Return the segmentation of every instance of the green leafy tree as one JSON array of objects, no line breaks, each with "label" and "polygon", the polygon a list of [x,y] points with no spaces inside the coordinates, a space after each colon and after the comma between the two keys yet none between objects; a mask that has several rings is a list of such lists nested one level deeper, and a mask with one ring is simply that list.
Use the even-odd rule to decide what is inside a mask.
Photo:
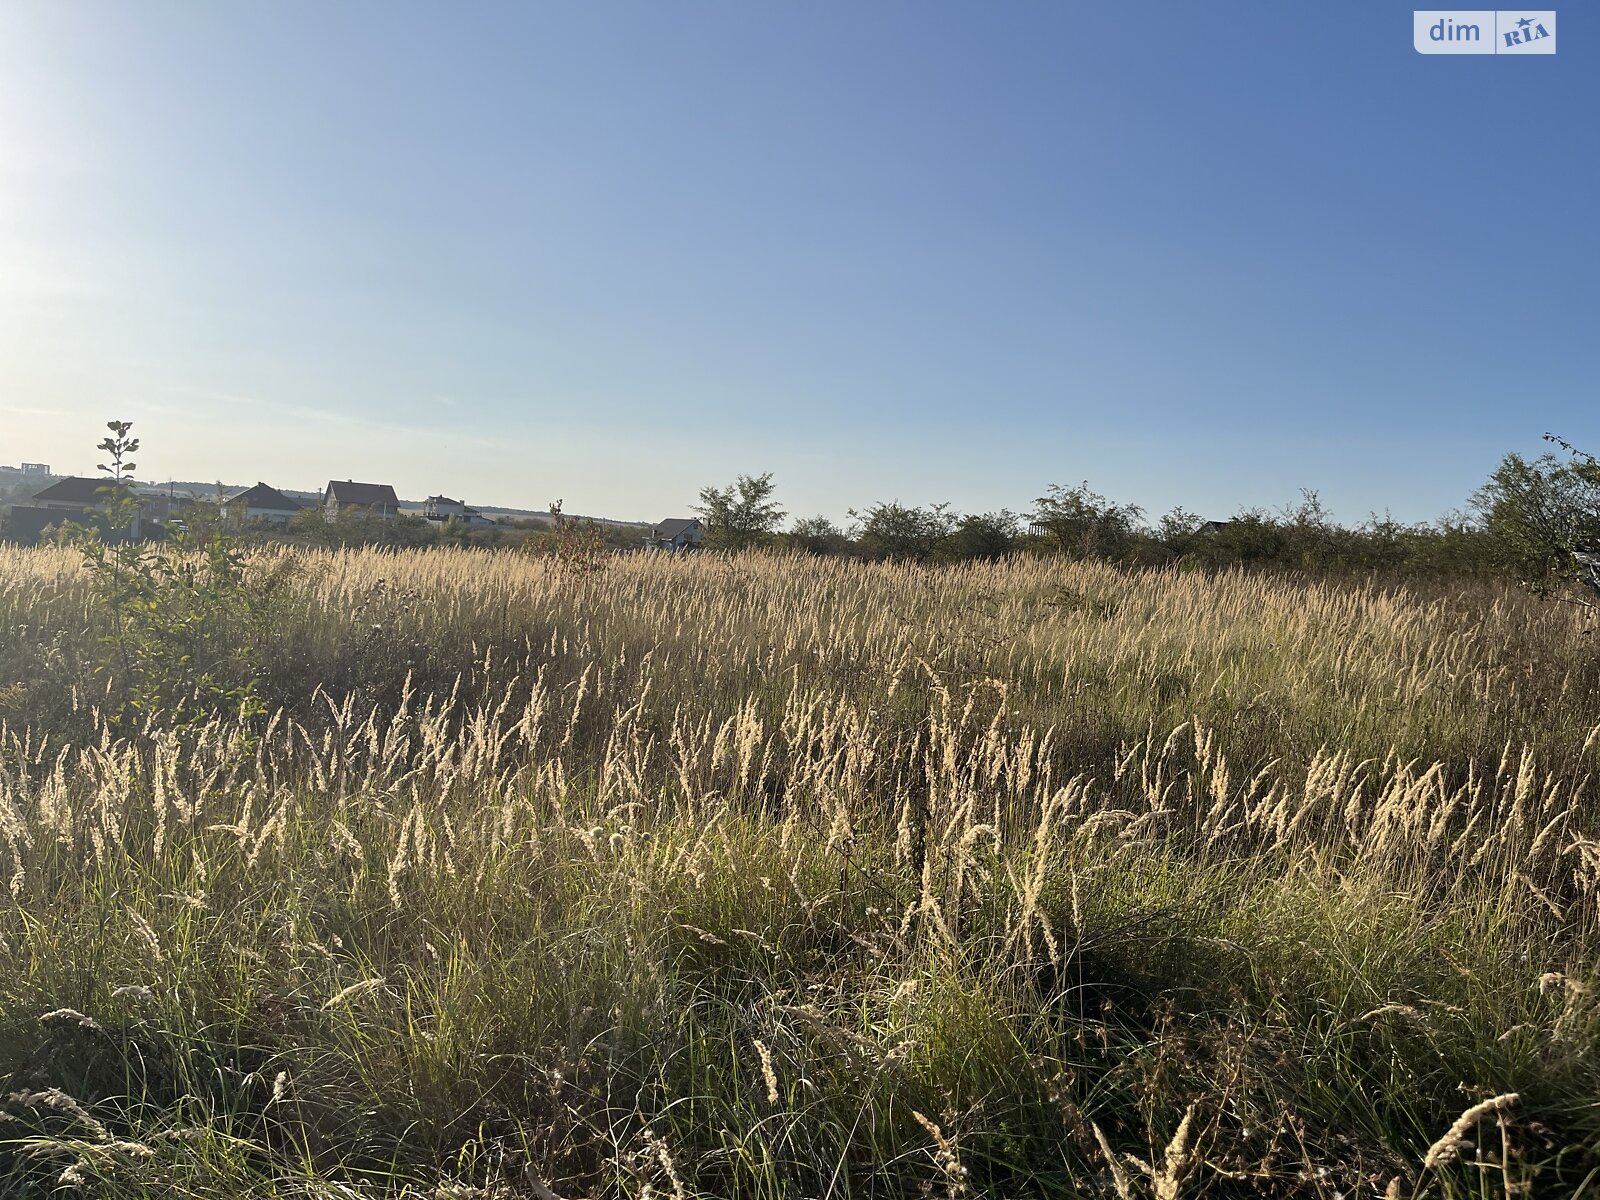
[{"label": "green leafy tree", "polygon": [[1086,482],[1069,488],[1051,484],[1045,496],[1037,498],[1032,519],[1052,548],[1058,552],[1076,558],[1122,559],[1133,549],[1144,511],[1135,505],[1118,505],[1090,489]]},{"label": "green leafy tree", "polygon": [[846,553],[850,548],[850,540],[847,534],[826,517],[821,515],[809,518],[797,519],[783,536],[784,543],[791,548],[813,555],[824,556]]},{"label": "green leafy tree", "polygon": [[1550,435],[1546,437],[1564,452],[1564,458],[1548,452],[1530,461],[1514,453],[1508,454],[1471,499],[1497,563],[1537,590],[1548,593],[1586,574],[1580,555],[1590,555],[1600,549],[1600,461]]},{"label": "green leafy tree", "polygon": [[134,490],[136,465],[128,456],[138,452],[140,445],[139,439],[131,436],[132,422],[113,421],[106,424],[110,434],[96,445],[98,449],[107,453],[108,461],[97,468],[108,476],[97,490],[99,498],[97,509],[112,532],[131,534],[138,520],[140,505]]},{"label": "green leafy tree", "polygon": [[99,528],[68,522],[60,528],[62,538],[79,546],[94,581],[96,595],[111,618],[112,630],[106,642],[121,666],[124,686],[134,673],[131,618],[144,604],[149,565],[146,549],[132,537],[139,515],[139,503],[134,491],[135,462],[129,457],[140,449],[140,439],[131,436],[132,422],[108,421],[109,436],[96,445],[109,459],[97,467],[106,477],[97,490],[98,500],[92,515],[98,519]]},{"label": "green leafy tree", "polygon": [[1205,523],[1201,516],[1177,505],[1159,519],[1154,531],[1156,538],[1169,549],[1182,554]]},{"label": "green leafy tree", "polygon": [[451,514],[442,524],[437,531],[437,539],[440,545],[459,548],[471,545],[471,531],[465,522]]},{"label": "green leafy tree", "polygon": [[215,530],[203,541],[186,532],[167,543],[148,543],[135,537],[140,506],[132,485],[139,440],[131,436],[131,422],[108,422],[109,436],[98,445],[109,455],[97,510],[98,528],[79,525],[68,530],[68,538],[80,549],[100,608],[108,617],[109,630],[101,640],[107,652],[100,669],[110,676],[115,720],[186,728],[203,723],[221,709],[246,720],[260,714],[253,632],[258,614],[246,585],[244,560],[237,546]]},{"label": "green leafy tree", "polygon": [[1019,537],[1020,525],[1018,516],[1006,510],[995,512],[965,515],[959,518],[954,527],[941,541],[936,549],[936,556],[945,561],[993,561],[1004,557],[1011,552]]},{"label": "green leafy tree", "polygon": [[1198,537],[1191,543],[1191,552],[1202,562],[1211,566],[1241,565],[1262,567],[1283,564],[1286,558],[1287,542],[1281,524],[1271,513],[1259,508],[1238,511],[1219,529],[1209,535]]},{"label": "green leafy tree", "polygon": [[524,552],[545,557],[560,573],[579,578],[601,573],[611,565],[614,551],[607,543],[604,532],[595,522],[568,516],[563,511],[563,501],[559,499],[550,503],[551,521],[548,530],[532,534],[521,544]]},{"label": "green leafy tree", "polygon": [[861,554],[868,559],[877,561],[924,562],[934,558],[944,540],[952,534],[958,523],[947,503],[918,507],[905,506],[897,502],[877,503],[861,511],[851,510],[850,515],[860,522],[856,541]]},{"label": "green leafy tree", "polygon": [[1284,537],[1285,565],[1307,569],[1315,569],[1356,564],[1361,555],[1353,544],[1356,539],[1352,532],[1338,525],[1316,491],[1302,488],[1300,503],[1285,506],[1280,512],[1279,525]]},{"label": "green leafy tree", "polygon": [[332,518],[320,507],[310,507],[295,513],[283,527],[258,526],[257,533],[307,545],[331,547],[367,546],[397,548],[424,548],[441,543],[442,530],[420,515],[411,514],[383,517],[366,508],[341,507]]},{"label": "green leafy tree", "polygon": [[771,543],[786,514],[772,499],[775,487],[772,481],[772,472],[756,476],[739,475],[733,483],[723,488],[705,487],[699,494],[700,503],[692,509],[705,523],[707,548],[734,550],[753,548]]},{"label": "green leafy tree", "polygon": [[334,546],[334,531],[323,509],[319,506],[302,508],[290,517],[285,526],[286,534],[290,540],[313,546]]}]

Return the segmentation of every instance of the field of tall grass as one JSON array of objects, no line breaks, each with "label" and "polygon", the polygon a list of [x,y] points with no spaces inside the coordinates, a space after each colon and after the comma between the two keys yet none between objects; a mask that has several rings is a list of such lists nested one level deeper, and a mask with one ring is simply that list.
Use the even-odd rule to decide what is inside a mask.
[{"label": "field of tall grass", "polygon": [[108,717],[103,618],[71,550],[0,550],[0,1189],[6,1196],[219,1197],[843,1197],[1600,1196],[1600,647],[1578,611],[1486,585],[1416,589],[1287,577],[1145,571],[1035,559],[938,569],[766,556],[619,557],[595,572],[505,552],[285,552],[252,565],[278,587],[256,650],[267,716],[179,727]]}]

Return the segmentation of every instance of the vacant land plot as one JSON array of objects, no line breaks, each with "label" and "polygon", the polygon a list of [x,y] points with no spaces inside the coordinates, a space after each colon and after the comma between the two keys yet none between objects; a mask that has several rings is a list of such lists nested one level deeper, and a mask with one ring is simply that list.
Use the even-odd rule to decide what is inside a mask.
[{"label": "vacant land plot", "polygon": [[524,556],[446,551],[291,555],[252,564],[271,602],[231,635],[251,642],[261,714],[186,720],[118,704],[119,667],[75,553],[0,550],[0,1162],[7,1195],[190,1196],[845,1196],[1568,1195],[1600,1191],[1600,807],[1600,656],[1577,611],[1488,587],[1464,593],[1024,560],[940,571],[772,557],[628,558],[570,568]]}]

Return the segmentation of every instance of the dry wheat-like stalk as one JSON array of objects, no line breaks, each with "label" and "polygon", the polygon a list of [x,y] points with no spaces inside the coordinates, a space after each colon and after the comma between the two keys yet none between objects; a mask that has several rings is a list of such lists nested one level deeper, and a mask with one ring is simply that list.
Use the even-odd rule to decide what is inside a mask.
[{"label": "dry wheat-like stalk", "polygon": [[[1591,764],[1600,729],[1577,658],[1583,639],[1567,617],[1489,589],[1470,615],[1402,589],[1227,573],[1211,576],[1023,559],[936,573],[891,564],[623,557],[601,577],[574,581],[515,554],[338,552],[292,553],[308,572],[295,615],[310,663],[348,634],[382,622],[348,681],[319,680],[247,732],[223,714],[181,737],[154,724],[133,732],[104,716],[105,687],[62,693],[72,732],[28,724],[43,687],[0,712],[0,866],[17,909],[48,925],[41,901],[60,882],[171,878],[106,920],[123,978],[183,971],[190,923],[224,922],[239,897],[328,880],[340,905],[392,907],[395,928],[460,922],[466,943],[502,915],[571,906],[597,925],[628,913],[627,968],[659,985],[663,969],[643,932],[757,953],[782,966],[795,929],[809,931],[865,970],[900,1026],[861,1036],[803,996],[805,1026],[860,1061],[909,1055],[937,992],[888,987],[910,960],[969,961],[1004,979],[1008,996],[1053,986],[1125,916],[1119,878],[1182,910],[1185,879],[1243,879],[1264,898],[1323,904],[1341,939],[1410,919],[1428,937],[1432,915],[1492,912],[1525,943],[1545,939],[1532,963],[1586,963],[1600,906],[1600,819]],[[84,583],[70,554],[0,547],[0,604],[36,629],[84,629]],[[1506,987],[1558,995],[1521,1027],[1552,1045],[1580,1044],[1594,1025],[1583,978],[1529,970]],[[1119,1196],[1198,1187],[1193,1104],[1163,1152],[1133,1175],[1094,1128]],[[309,953],[350,973],[347,949],[302,928],[266,927],[251,954]],[[920,1117],[953,1188],[958,1125]],[[432,933],[417,978],[445,975],[459,957]],[[1432,1019],[1420,999],[1376,1006],[1356,1020]],[[1427,1155],[1446,1162],[1486,1109],[1476,1105]],[[782,1098],[770,1045],[755,1041],[768,1105]],[[372,978],[338,991],[322,1007],[339,1009],[389,984]],[[1426,996],[1426,982],[1394,978],[1362,996]],[[1063,589],[1118,601],[1084,610],[1043,601]],[[664,1141],[647,1154],[675,1181]],[[756,903],[725,926],[718,905]],[[785,1086],[809,1087],[798,1060]]]},{"label": "dry wheat-like stalk", "polygon": [[775,1106],[779,1101],[778,1083],[770,1050],[762,1040],[754,1038],[753,1043],[758,1055],[761,1070],[766,1089],[767,1102]]},{"label": "dry wheat-like stalk", "polygon": [[1119,1200],[1133,1200],[1132,1184],[1128,1175],[1098,1124],[1092,1121],[1089,1125],[1103,1158],[1111,1173],[1114,1187]]},{"label": "dry wheat-like stalk", "polygon": [[1504,1112],[1519,1103],[1521,1097],[1516,1093],[1505,1093],[1482,1101],[1466,1109],[1438,1140],[1430,1146],[1424,1158],[1424,1168],[1435,1169],[1452,1161],[1462,1149],[1471,1149],[1472,1143],[1467,1136],[1484,1117]]},{"label": "dry wheat-like stalk", "polygon": [[358,997],[373,993],[386,985],[387,981],[384,977],[372,977],[347,986],[328,998],[321,1006],[322,1010],[327,1011],[341,1006]]}]

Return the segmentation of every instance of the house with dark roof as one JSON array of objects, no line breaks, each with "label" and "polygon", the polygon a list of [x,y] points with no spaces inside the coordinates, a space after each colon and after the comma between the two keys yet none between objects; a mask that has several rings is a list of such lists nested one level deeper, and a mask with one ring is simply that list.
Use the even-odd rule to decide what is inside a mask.
[{"label": "house with dark roof", "polygon": [[66,477],[44,488],[33,496],[33,507],[56,511],[80,512],[101,505],[105,498],[103,490],[108,486],[108,479],[96,477]]},{"label": "house with dark roof", "polygon": [[703,541],[705,530],[700,520],[693,518],[670,518],[662,521],[651,527],[646,539],[646,545],[653,549],[671,551],[685,551],[699,548]]},{"label": "house with dark roof", "polygon": [[136,514],[126,530],[113,530],[98,509],[106,500],[107,479],[94,477],[66,477],[42,489],[33,496],[31,504],[13,506],[7,518],[7,540],[33,545],[62,525],[71,522],[95,529],[107,540],[138,539],[142,532],[141,514]]},{"label": "house with dark roof", "polygon": [[220,507],[220,513],[224,520],[260,520],[283,524],[306,507],[303,503],[260,481],[255,485],[225,497]]},{"label": "house with dark roof", "polygon": [[335,480],[329,482],[323,496],[324,509],[329,517],[336,517],[342,512],[348,511],[368,516],[391,518],[400,514],[400,504],[392,485]]}]

